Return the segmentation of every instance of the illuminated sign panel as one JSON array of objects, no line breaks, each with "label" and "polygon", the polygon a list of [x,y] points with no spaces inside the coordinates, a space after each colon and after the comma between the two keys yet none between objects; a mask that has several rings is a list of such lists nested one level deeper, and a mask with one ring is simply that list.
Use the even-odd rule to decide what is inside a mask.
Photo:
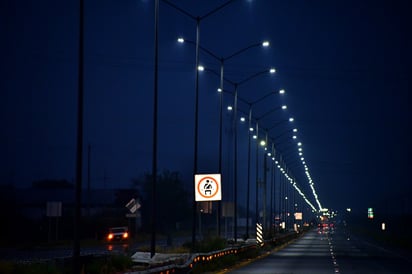
[{"label": "illuminated sign panel", "polygon": [[373,208],[368,208],[368,219],[373,219],[374,217]]},{"label": "illuminated sign panel", "polygon": [[221,175],[219,174],[196,174],[195,177],[195,201],[217,201],[221,200]]}]

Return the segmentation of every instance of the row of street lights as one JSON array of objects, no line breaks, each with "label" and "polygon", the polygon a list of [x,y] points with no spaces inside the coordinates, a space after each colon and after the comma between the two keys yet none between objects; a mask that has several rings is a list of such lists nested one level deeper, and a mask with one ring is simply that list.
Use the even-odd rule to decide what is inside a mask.
[{"label": "row of street lights", "polygon": [[[284,132],[273,139],[277,141],[287,133],[293,133],[292,139],[297,139],[296,133],[298,129],[294,128],[293,129],[289,129]],[[268,142],[268,131],[266,131],[266,136],[265,140],[260,141],[257,147],[257,153],[260,146],[265,146]],[[281,106],[267,112],[263,115],[259,116],[261,117],[266,116],[270,114],[275,112],[275,110],[281,109],[285,110],[286,108],[285,106]],[[272,165],[271,180],[272,180],[271,187],[272,187],[271,194],[274,190],[274,165]],[[250,183],[250,157],[248,157],[248,180]],[[273,216],[273,199],[274,193],[271,197],[271,212],[270,216]],[[278,125],[284,122],[293,122],[294,119],[289,119],[280,121],[276,124]],[[247,198],[246,196],[247,204],[247,208],[249,204],[249,200],[248,197],[250,188],[248,184],[247,191]],[[255,130],[251,126],[252,118],[250,118],[249,129],[252,133]],[[266,160],[266,156],[270,156],[273,154],[270,152],[264,155],[264,161]],[[248,221],[246,223],[246,236],[248,236]],[[266,210],[264,206],[264,210],[263,216],[266,221]],[[264,205],[266,204],[265,192],[263,192]],[[245,122],[247,120],[242,116],[240,120],[241,122]],[[272,151],[275,156],[274,149],[274,142],[272,142]],[[245,220],[249,220],[248,215],[250,210],[247,210],[247,219]],[[256,211],[256,218],[258,221],[258,211]],[[253,135],[254,139],[257,139],[257,134]],[[284,90],[282,90],[279,94],[284,94]],[[233,106],[229,106],[231,107],[227,109],[233,110]],[[264,182],[264,187],[267,180],[265,177]],[[258,210],[258,201],[255,208]],[[245,100],[241,99],[241,101],[245,102],[248,104]],[[259,122],[257,124],[257,132],[258,130]],[[250,138],[251,134],[248,134],[248,138]],[[272,160],[275,160],[273,155]],[[268,169],[265,166],[264,170]],[[274,93],[272,91],[269,95]],[[250,147],[250,141],[248,146]],[[263,97],[268,97],[267,95]],[[258,164],[256,166],[258,169]],[[248,116],[251,117],[251,115]]]},{"label": "row of street lights", "polygon": [[[227,61],[253,48],[260,47],[267,47],[271,44],[267,41],[255,43],[240,49],[225,57],[220,56],[200,45],[200,25],[201,21],[218,12],[236,0],[229,0],[202,16],[195,16],[167,0],[161,0],[166,4],[196,22],[196,40],[194,41],[182,38],[177,39],[179,43],[186,43],[194,45],[196,49],[195,62],[195,71],[196,75],[195,86],[195,116],[194,139],[194,159],[193,174],[197,174],[198,170],[198,154],[199,92],[199,72],[204,70],[213,71],[200,65],[199,60],[199,56],[200,50],[217,60],[220,64],[220,73],[216,73],[220,78],[220,91],[224,91],[224,80],[233,85],[234,89],[233,125],[234,133],[234,180],[233,184],[234,188],[234,239],[237,240],[237,160],[237,125],[238,97],[239,87],[261,75],[268,73],[275,74],[275,69],[266,70],[255,73],[238,82],[228,80],[224,76],[224,66]],[[219,129],[219,173],[222,173],[222,123],[223,107],[222,92],[220,98]],[[154,135],[153,156],[153,201],[155,201],[156,185],[156,147],[157,139]],[[249,214],[250,166],[250,158],[251,142],[249,133],[248,140],[248,159],[247,214]],[[155,9],[155,65],[155,69],[157,72],[157,44],[158,4],[159,0],[156,0]],[[196,201],[193,201],[192,245],[193,247],[196,239]],[[258,158],[256,154],[256,221],[258,221]],[[251,129],[252,117],[252,106],[265,99],[265,96],[253,102],[249,103],[249,129]],[[152,229],[151,254],[153,257],[155,250],[155,234],[156,228],[153,222]],[[277,166],[289,182],[293,183],[295,188],[300,189],[296,187],[296,183],[278,163]],[[259,135],[259,121],[277,109],[273,109],[256,120],[256,139]],[[272,129],[279,125],[282,121],[273,125],[267,129],[267,133]],[[157,136],[157,122],[155,122],[153,134]],[[157,109],[155,106],[154,117],[154,121],[157,121]],[[155,94],[157,94],[157,77],[155,77]],[[259,142],[256,142],[256,153],[259,151]],[[156,211],[153,210],[152,218],[154,223]],[[218,223],[218,232],[220,236],[220,220]],[[284,105],[279,108],[284,110],[288,107]],[[248,235],[248,215],[247,217],[247,237]],[[152,203],[152,208],[155,209],[156,205]],[[285,90],[282,90],[278,93],[283,94]],[[287,121],[293,122],[293,117]],[[310,180],[310,175],[307,170],[307,175]],[[155,95],[155,101],[157,101],[157,95]],[[267,154],[265,152],[265,163]]]},{"label": "row of street lights", "polygon": [[[229,80],[224,77],[224,66],[225,62],[249,50],[260,46],[266,48],[271,44],[267,41],[264,41],[260,43],[255,43],[240,49],[231,54],[226,57],[220,57],[208,49],[198,44],[199,49],[220,62],[220,75],[211,69],[207,69],[201,65],[197,65],[197,71],[202,71],[207,70],[219,76],[220,78],[220,85],[219,90],[224,91],[224,82],[225,80],[234,86],[234,115],[233,119],[234,137],[234,191],[234,239],[237,240],[237,188],[238,186],[237,171],[237,118],[238,90],[240,86],[260,76],[268,73],[273,74],[277,71],[273,68],[266,70],[260,71],[251,75],[240,81],[236,82]],[[219,129],[219,173],[222,173],[222,114],[223,110],[222,99],[222,93],[220,99]],[[180,43],[188,43],[193,45],[197,44],[193,41],[180,37],[176,40]],[[218,233],[220,236],[220,222],[218,225]]]},{"label": "row of street lights", "polygon": [[[278,110],[287,110],[287,105],[282,105],[271,110],[265,113],[256,119],[257,123],[256,130],[257,134],[253,135],[254,139],[256,139],[259,131],[259,120],[262,119]],[[274,138],[274,142],[273,141],[272,146],[274,151],[274,143],[277,143],[279,138],[280,140],[286,133],[293,132],[294,134],[291,138],[295,140],[297,139],[296,133],[298,129],[294,128],[286,131],[279,135]],[[247,215],[249,214],[249,206],[250,174],[250,153],[249,151],[248,162],[248,179],[247,196],[246,201],[247,199]],[[288,118],[290,119],[278,121],[267,130],[266,131],[266,135],[268,134],[268,131],[276,127],[285,122],[292,122],[295,120],[292,118]],[[251,111],[250,107],[249,116],[249,130],[254,131],[253,127],[251,127],[252,118]],[[268,97],[270,95],[275,93],[270,91],[270,93],[257,100],[256,99],[256,103]],[[260,143],[260,146],[265,146],[268,140],[266,136],[266,143],[263,139]],[[259,198],[257,189],[256,204],[256,210],[258,210],[258,202]],[[248,236],[248,226],[248,222],[246,222],[246,236]],[[242,116],[240,120],[244,123],[246,119]],[[279,94],[283,94],[286,92],[280,89]],[[242,101],[247,104],[249,104],[247,101],[238,97]],[[258,211],[256,211],[256,219],[258,222]],[[233,110],[233,106],[229,106],[228,109]],[[256,171],[258,168],[258,161],[256,165]],[[258,181],[258,174],[255,180]],[[251,134],[249,134],[247,138],[250,138]],[[259,148],[257,144],[257,152]],[[270,156],[270,152],[266,155]],[[246,217],[247,221],[250,218]],[[262,214],[265,216],[267,214]],[[263,181],[266,182],[266,179]],[[236,156],[235,162],[237,158]],[[250,148],[250,141],[249,146]],[[271,201],[272,203],[272,196]],[[300,145],[300,143],[297,144]]]},{"label": "row of street lights", "polygon": [[[240,98],[239,96],[235,97],[235,104],[239,100],[249,105],[249,130],[254,131],[253,127],[251,126],[252,120],[252,106],[257,103],[276,93],[272,91],[255,101],[250,103],[245,100]],[[248,181],[246,202],[247,206],[246,215],[247,213],[246,221],[249,220],[249,204],[250,176],[250,143],[251,145],[250,138],[251,134],[248,134],[248,138],[249,143],[248,147]],[[256,131],[258,135],[259,132],[259,119],[262,119],[268,116],[278,110],[287,110],[287,105],[281,105],[269,111],[258,117],[257,122],[257,126]],[[234,171],[235,182],[237,182],[237,169],[236,171],[237,163],[237,157],[236,153],[237,149],[235,149],[235,155],[234,159],[235,165],[235,173]],[[275,124],[272,128],[273,128],[284,122],[293,122],[294,118],[290,118],[287,120],[283,120]],[[209,69],[205,69],[203,66],[199,68],[202,71],[209,71],[217,75],[219,74],[214,71]],[[246,224],[246,236],[249,237],[249,222],[247,221]],[[232,125],[235,129],[234,137],[236,141],[237,135],[236,123]],[[228,106],[228,110],[238,110],[238,107]],[[258,210],[258,206],[257,208],[259,197],[257,193],[256,198],[256,209]],[[285,90],[281,89],[278,93],[281,95],[285,94]],[[242,123],[246,120],[243,116],[240,119]],[[237,121],[237,116],[234,115],[233,121]],[[234,231],[235,236],[237,236],[237,231],[235,227]],[[259,216],[256,210],[256,222]],[[258,161],[256,164],[256,172],[258,169]],[[259,146],[257,144],[256,150],[258,153]],[[253,138],[257,138],[256,133]],[[256,181],[258,181],[258,174],[256,178]],[[233,214],[236,216],[235,219],[237,219],[237,214]],[[232,82],[226,79],[225,80],[231,83]],[[217,91],[221,91],[220,87]],[[298,130],[294,129],[293,131],[295,132]],[[259,145],[264,146],[264,143]],[[237,192],[235,189],[235,195]],[[236,202],[235,209],[237,205]],[[234,146],[237,147],[237,144]],[[236,227],[236,221],[235,224]]]},{"label": "row of street lights", "polygon": [[[267,40],[260,43],[255,43],[240,49],[225,57],[220,56],[200,45],[199,32],[200,34],[200,22],[204,19],[214,14],[235,1],[235,0],[228,1],[212,10],[203,16],[194,16],[185,10],[166,0],[161,0],[165,3],[186,16],[192,19],[196,22],[196,40],[194,41],[182,38],[177,39],[180,44],[186,42],[196,46],[196,56],[195,69],[196,73],[195,90],[195,105],[194,162],[194,174],[197,174],[198,150],[198,117],[199,95],[199,72],[206,69],[199,64],[199,52],[202,51],[220,62],[220,85],[219,90],[224,91],[224,81],[227,81],[234,86],[234,112],[233,117],[234,139],[234,229],[234,234],[235,242],[237,239],[237,150],[237,115],[238,91],[239,87],[245,83],[250,81],[255,78],[268,72],[272,74],[275,73],[275,69],[266,70],[253,74],[239,82],[230,81],[224,77],[224,66],[227,61],[251,49],[259,46],[268,47],[270,44]],[[222,92],[220,98],[219,129],[219,173],[222,173],[222,117],[223,113]],[[193,203],[193,209],[192,245],[195,241],[196,213],[196,202]],[[252,112],[252,105],[264,99],[262,98],[249,104],[249,128],[251,128]],[[256,211],[258,200],[258,184],[258,176],[256,172]],[[250,159],[248,159],[248,191],[250,186]],[[267,132],[279,125],[281,121],[269,127]],[[258,136],[259,130],[259,124],[256,120],[256,136]],[[276,110],[276,108],[260,117],[260,119],[268,115]],[[306,174],[310,182],[313,182],[307,169]],[[250,158],[250,135],[249,138],[248,158]],[[258,170],[258,157],[256,157],[256,171]],[[218,222],[218,232],[220,236],[220,222]],[[247,198],[247,207],[249,207],[249,195]],[[293,122],[294,118],[289,118],[288,122]],[[256,152],[260,148],[257,141]],[[293,181],[289,176],[285,173],[289,181]],[[316,194],[312,183],[311,186],[314,194]],[[258,221],[258,212],[256,212],[256,221]],[[282,106],[281,109],[285,110],[287,106]],[[154,243],[152,243],[152,252],[154,249]],[[304,164],[305,170],[308,167]],[[285,90],[281,90],[281,95]],[[154,169],[154,179],[156,175]],[[247,226],[247,236],[248,234],[248,225]],[[248,224],[248,219],[246,223]]]}]

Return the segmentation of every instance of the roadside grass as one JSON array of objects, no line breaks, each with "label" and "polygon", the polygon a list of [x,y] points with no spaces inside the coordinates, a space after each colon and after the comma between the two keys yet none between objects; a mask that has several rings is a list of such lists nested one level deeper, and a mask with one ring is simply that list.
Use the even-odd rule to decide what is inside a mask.
[{"label": "roadside grass", "polygon": [[26,264],[4,261],[0,261],[0,273],[5,274],[42,274],[40,273],[49,274],[64,274],[69,273],[59,269],[56,266],[49,263],[34,263]]},{"label": "roadside grass", "polygon": [[[6,261],[0,261],[0,273],[5,274],[68,274],[72,273],[71,262],[69,260],[62,262],[51,261],[43,262],[23,263]],[[85,259],[83,269],[81,274],[113,274],[128,270],[132,268],[133,262],[129,256],[121,255],[109,255],[111,256],[92,257]]]}]

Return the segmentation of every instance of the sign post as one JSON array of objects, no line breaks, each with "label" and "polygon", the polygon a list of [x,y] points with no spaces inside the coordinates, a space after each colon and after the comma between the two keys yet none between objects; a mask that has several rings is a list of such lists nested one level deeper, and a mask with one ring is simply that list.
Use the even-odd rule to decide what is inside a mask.
[{"label": "sign post", "polygon": [[51,241],[52,225],[51,223],[53,218],[55,218],[55,240],[58,240],[58,235],[59,227],[58,225],[59,217],[63,216],[62,215],[62,202],[60,201],[56,202],[47,202],[46,212],[46,216],[49,217],[49,224],[48,239],[49,243]]},{"label": "sign post", "polygon": [[[221,174],[195,174],[195,202],[202,202],[221,201]],[[201,236],[201,216],[202,212],[199,210],[199,233]]]}]

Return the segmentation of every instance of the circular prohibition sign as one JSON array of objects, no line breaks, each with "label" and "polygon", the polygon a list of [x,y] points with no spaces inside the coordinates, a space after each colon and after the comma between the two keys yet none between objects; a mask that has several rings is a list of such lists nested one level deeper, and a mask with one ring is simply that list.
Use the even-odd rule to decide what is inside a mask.
[{"label": "circular prohibition sign", "polygon": [[219,187],[218,183],[217,183],[213,177],[203,177],[199,182],[197,186],[197,190],[200,195],[204,198],[205,198],[209,199],[213,197],[218,193]]}]

